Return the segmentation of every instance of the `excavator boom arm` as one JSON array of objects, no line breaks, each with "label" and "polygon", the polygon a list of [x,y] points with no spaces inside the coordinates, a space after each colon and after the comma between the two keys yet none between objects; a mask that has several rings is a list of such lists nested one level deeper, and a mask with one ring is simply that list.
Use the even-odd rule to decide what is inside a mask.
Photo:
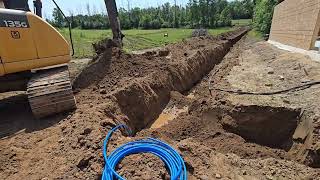
[{"label": "excavator boom arm", "polygon": [[124,37],[124,35],[121,30],[120,19],[119,19],[117,7],[116,2],[115,0],[105,0],[106,8],[107,8],[108,16],[113,35],[113,39],[121,48],[122,46],[122,41]]}]

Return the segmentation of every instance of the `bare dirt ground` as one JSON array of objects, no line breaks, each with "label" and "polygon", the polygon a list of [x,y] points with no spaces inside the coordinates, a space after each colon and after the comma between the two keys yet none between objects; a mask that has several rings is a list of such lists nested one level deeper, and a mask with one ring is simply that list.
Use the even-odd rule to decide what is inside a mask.
[{"label": "bare dirt ground", "polygon": [[[268,96],[239,95],[215,90],[219,88],[240,92],[248,91],[252,92],[273,91],[298,85],[311,81],[319,80],[319,64],[310,61],[306,57],[278,50],[265,42],[259,42],[251,37],[244,37],[228,52],[230,47],[240,38],[244,31],[238,31],[219,37],[194,38],[180,43],[167,46],[164,50],[159,50],[134,55],[126,54],[115,48],[106,50],[86,67],[74,81],[74,86],[79,107],[75,112],[63,114],[41,120],[34,120],[24,97],[19,100],[4,98],[0,104],[1,129],[0,152],[0,179],[18,179],[22,177],[29,179],[99,179],[104,165],[102,154],[102,142],[108,131],[119,121],[128,124],[137,134],[132,138],[116,133],[109,145],[111,150],[125,142],[149,136],[156,137],[169,143],[181,153],[186,163],[190,179],[320,179],[319,163],[319,136],[318,116],[317,85],[300,91]],[[126,157],[118,167],[118,172],[128,179],[170,179],[163,163],[155,157],[147,154]],[[71,66],[74,70],[72,74],[76,74],[81,65],[76,67]]]},{"label": "bare dirt ground", "polygon": [[79,72],[81,72],[83,68],[89,64],[92,60],[93,59],[73,59],[69,64],[70,77],[73,79],[77,76]]},{"label": "bare dirt ground", "polygon": [[[267,96],[245,95],[237,95],[237,93],[226,93],[215,89],[231,90],[242,93],[247,92],[270,92],[281,90],[304,84],[306,80],[313,81],[319,80],[318,75],[320,64],[312,61],[307,57],[279,50],[265,42],[256,42],[252,37],[245,37],[231,50],[221,63],[214,68],[204,79],[189,92],[182,94],[176,92],[171,94],[171,101],[155,123],[159,128],[159,123],[164,125],[160,128],[144,130],[138,135],[145,136],[151,135],[165,139],[170,142],[173,138],[178,148],[182,152],[189,167],[192,171],[191,179],[319,179],[320,171],[307,166],[319,167],[319,142],[317,109],[319,88],[315,86],[299,91]],[[178,113],[187,108],[189,112]],[[305,74],[304,67],[309,74]],[[268,83],[273,83],[271,87]]]}]

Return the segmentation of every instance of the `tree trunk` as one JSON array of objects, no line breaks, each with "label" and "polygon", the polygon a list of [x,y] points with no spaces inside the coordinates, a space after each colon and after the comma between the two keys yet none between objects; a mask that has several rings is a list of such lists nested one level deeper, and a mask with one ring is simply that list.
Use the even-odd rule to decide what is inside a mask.
[{"label": "tree trunk", "polygon": [[118,12],[115,0],[104,0],[107,10],[109,20],[113,35],[113,40],[120,46],[118,47],[122,47],[122,40],[124,36],[121,31],[120,20],[118,16]]}]

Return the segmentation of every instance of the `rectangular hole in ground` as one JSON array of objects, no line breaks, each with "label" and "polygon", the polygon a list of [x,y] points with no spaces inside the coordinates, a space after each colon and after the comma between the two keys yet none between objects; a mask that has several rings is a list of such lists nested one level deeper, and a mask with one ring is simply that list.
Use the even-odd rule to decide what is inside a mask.
[{"label": "rectangular hole in ground", "polygon": [[292,145],[293,141],[292,137],[297,127],[301,112],[301,109],[291,109],[282,107],[278,107],[258,106],[255,105],[251,106],[240,106],[235,108],[231,111],[226,113],[222,121],[223,128],[228,131],[239,135],[247,141],[266,146],[273,148],[282,149],[289,151]]}]

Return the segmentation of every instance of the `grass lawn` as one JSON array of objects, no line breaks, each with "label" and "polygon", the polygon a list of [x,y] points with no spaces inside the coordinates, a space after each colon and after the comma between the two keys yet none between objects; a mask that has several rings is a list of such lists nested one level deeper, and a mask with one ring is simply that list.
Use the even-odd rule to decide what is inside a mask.
[{"label": "grass lawn", "polygon": [[251,37],[261,40],[263,39],[263,34],[255,29],[254,29],[252,30],[248,33],[249,38],[250,37]]},{"label": "grass lawn", "polygon": [[239,19],[235,20],[232,20],[232,25],[237,26],[245,26],[253,24],[252,23],[252,19]]},{"label": "grass lawn", "polygon": [[[149,48],[165,46],[166,44],[178,42],[183,40],[183,39],[191,37],[193,29],[168,29],[150,30],[146,30],[135,29],[131,30],[124,30],[123,32],[126,36],[124,40],[124,49],[129,52],[137,50],[145,49]],[[75,58],[80,58],[91,57],[93,54],[92,43],[96,42],[104,38],[112,36],[111,30],[87,30],[73,29],[72,34],[73,32],[73,37],[75,49]],[[216,29],[209,29],[210,34],[215,35],[225,32],[230,31],[232,28],[220,28]],[[68,29],[61,29],[60,31],[68,40]],[[168,33],[169,37],[164,37],[164,33]]]}]

